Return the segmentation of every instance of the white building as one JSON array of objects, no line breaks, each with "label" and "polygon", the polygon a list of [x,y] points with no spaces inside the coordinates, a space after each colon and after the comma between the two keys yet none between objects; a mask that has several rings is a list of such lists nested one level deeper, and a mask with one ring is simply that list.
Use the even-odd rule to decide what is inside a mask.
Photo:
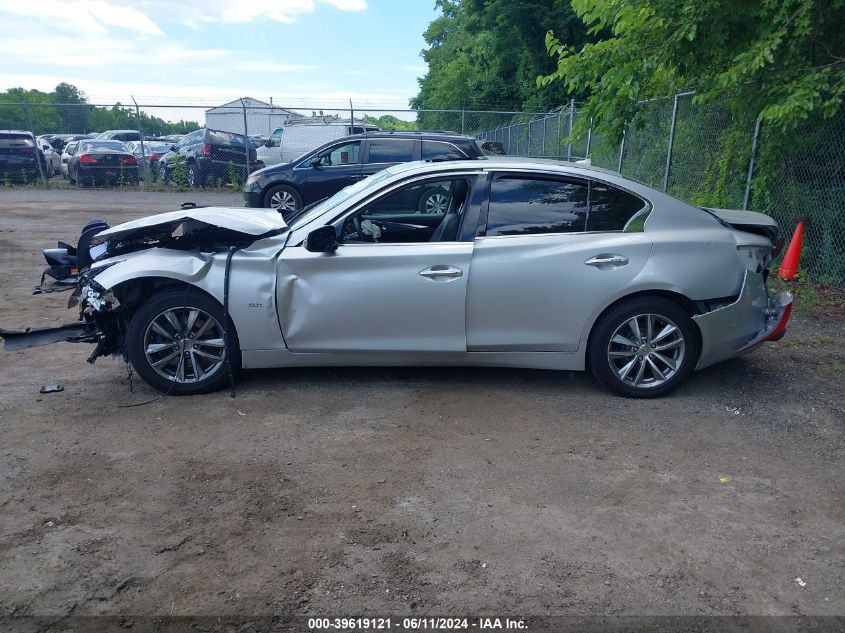
[{"label": "white building", "polygon": [[249,97],[245,97],[210,109],[205,112],[205,124],[208,128],[244,134],[244,112],[246,112],[246,134],[250,136],[268,136],[277,128],[282,127],[292,120],[302,118],[302,114]]}]

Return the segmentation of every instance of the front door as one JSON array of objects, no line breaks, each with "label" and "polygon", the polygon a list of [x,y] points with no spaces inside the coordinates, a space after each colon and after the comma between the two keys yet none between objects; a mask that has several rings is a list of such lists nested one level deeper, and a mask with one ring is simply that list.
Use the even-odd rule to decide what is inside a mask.
[{"label": "front door", "polygon": [[[334,253],[311,253],[302,246],[286,248],[280,256],[277,294],[282,329],[288,348],[295,352],[466,352],[465,313],[467,283],[474,241],[462,237],[459,229],[469,207],[471,178],[464,176],[409,184],[373,200],[339,223],[340,245]],[[420,193],[436,185],[449,193],[450,201],[441,214],[420,214],[417,207]]]},{"label": "front door", "polygon": [[317,155],[318,164],[314,165],[309,163],[304,166],[308,171],[306,178],[308,186],[303,189],[305,193],[303,202],[307,204],[331,196],[362,178],[361,153],[361,141],[353,141],[335,145],[324,150]]}]

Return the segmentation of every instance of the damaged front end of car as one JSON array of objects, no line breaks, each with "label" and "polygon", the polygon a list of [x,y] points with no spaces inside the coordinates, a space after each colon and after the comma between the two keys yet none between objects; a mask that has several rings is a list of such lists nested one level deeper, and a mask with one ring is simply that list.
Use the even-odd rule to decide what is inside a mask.
[{"label": "damaged front end of car", "polygon": [[[22,350],[60,342],[87,343],[96,345],[87,360],[92,363],[101,356],[115,355],[126,361],[125,336],[130,318],[148,295],[163,285],[201,286],[212,265],[215,254],[246,247],[259,239],[280,234],[288,229],[278,213],[261,211],[246,212],[242,209],[189,207],[183,206],[182,210],[141,218],[112,227],[99,220],[85,226],[76,249],[60,242],[65,251],[59,258],[55,248],[44,251],[48,266],[33,294],[46,294],[72,289],[67,308],[78,308],[78,322],[48,328],[0,329],[0,335],[8,351]],[[55,280],[52,284],[44,284],[47,276]]]}]

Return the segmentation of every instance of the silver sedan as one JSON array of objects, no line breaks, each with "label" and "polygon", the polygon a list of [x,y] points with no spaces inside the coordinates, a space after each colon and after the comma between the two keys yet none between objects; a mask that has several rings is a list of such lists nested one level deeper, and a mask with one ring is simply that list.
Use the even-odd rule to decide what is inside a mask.
[{"label": "silver sedan", "polygon": [[[150,385],[170,394],[196,394],[226,387],[240,368],[334,365],[479,365],[591,371],[600,384],[625,397],[657,397],[671,392],[695,370],[735,356],[783,335],[791,307],[791,296],[769,294],[765,283],[774,251],[780,244],[776,222],[760,213],[699,208],[611,172],[569,163],[497,157],[482,161],[401,164],[382,171],[285,220],[272,209],[190,208],[133,221],[98,232],[98,257],[79,277],[80,322],[63,329],[3,334],[8,349],[58,340],[96,342],[92,357],[120,353]],[[420,213],[419,198],[435,187],[445,193],[441,210]]]}]

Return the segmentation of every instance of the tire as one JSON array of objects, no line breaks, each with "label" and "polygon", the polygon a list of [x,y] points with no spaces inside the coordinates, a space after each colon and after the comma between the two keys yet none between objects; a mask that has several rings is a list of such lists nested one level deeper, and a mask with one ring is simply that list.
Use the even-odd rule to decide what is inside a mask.
[{"label": "tire", "polygon": [[432,187],[424,191],[419,200],[418,205],[418,212],[422,214],[446,214],[450,203],[450,193],[446,188],[439,187]]},{"label": "tire", "polygon": [[299,210],[303,205],[303,201],[301,196],[293,187],[286,185],[277,185],[269,188],[264,197],[264,208],[273,208],[282,213]]},{"label": "tire", "polygon": [[[126,332],[126,349],[128,357],[138,375],[149,384],[162,392],[177,395],[189,395],[206,393],[220,389],[229,383],[229,375],[224,344],[223,307],[212,298],[191,288],[164,290],[154,295],[142,305],[132,317]],[[232,349],[231,360],[233,372],[239,370],[241,357],[237,336],[230,320],[229,336]],[[180,326],[181,332],[174,327],[174,322]]]},{"label": "tire", "polygon": [[204,182],[205,180],[201,171],[196,163],[192,162],[188,164],[187,183],[188,187],[194,188],[195,187],[200,187],[204,186]]},{"label": "tire", "polygon": [[[597,381],[618,395],[633,398],[652,398],[664,396],[675,390],[692,372],[699,357],[700,343],[696,327],[686,310],[671,300],[656,296],[641,296],[625,300],[612,307],[602,315],[593,327],[587,352],[587,358],[590,369]],[[634,318],[640,336],[635,333]],[[651,334],[647,331],[651,320]]]}]

